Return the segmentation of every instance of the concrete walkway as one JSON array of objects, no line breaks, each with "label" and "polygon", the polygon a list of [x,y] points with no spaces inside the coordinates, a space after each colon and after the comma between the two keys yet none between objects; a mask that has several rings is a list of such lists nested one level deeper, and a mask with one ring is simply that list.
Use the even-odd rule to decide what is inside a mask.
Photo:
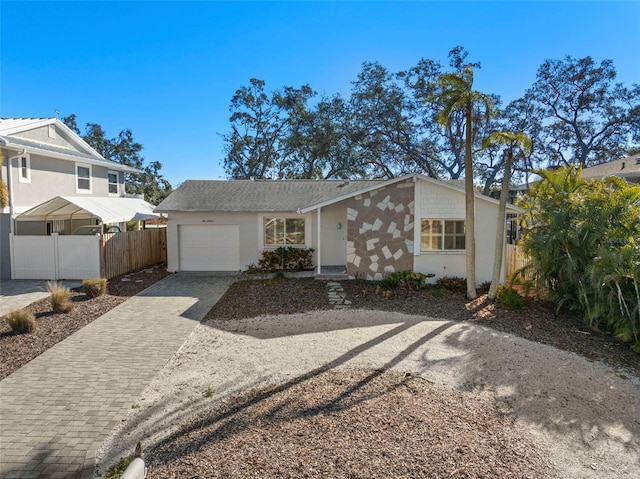
[{"label": "concrete walkway", "polygon": [[[39,280],[4,280],[0,282],[0,317],[5,315],[13,311],[24,307],[49,295],[47,288],[47,281]],[[81,281],[62,281],[59,283],[68,288],[74,288],[82,285]]]},{"label": "concrete walkway", "polygon": [[180,347],[198,323],[235,280],[230,276],[216,276],[177,274],[168,277],[139,294],[131,298],[47,351],[0,382],[0,477],[5,479],[20,478],[68,478],[89,479],[93,477],[96,452],[107,435],[122,419],[134,401],[157,373]]}]

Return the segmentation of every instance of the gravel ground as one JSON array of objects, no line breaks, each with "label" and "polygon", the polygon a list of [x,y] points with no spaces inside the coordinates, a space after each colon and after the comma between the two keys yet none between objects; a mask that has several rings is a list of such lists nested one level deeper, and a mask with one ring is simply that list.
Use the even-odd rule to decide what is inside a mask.
[{"label": "gravel ground", "polygon": [[461,293],[401,292],[389,299],[375,294],[372,284],[353,281],[340,283],[340,296],[351,303],[339,310],[328,299],[328,283],[307,279],[277,281],[237,281],[137,401],[129,415],[102,448],[98,462],[100,471],[132,451],[135,443],[142,440],[150,466],[149,477],[167,478],[188,477],[325,477],[374,478],[427,477],[637,478],[640,470],[640,356],[608,335],[589,330],[576,318],[554,316],[542,303],[529,299],[523,312],[512,312],[480,299],[467,303]]},{"label": "gravel ground", "polygon": [[4,378],[22,366],[84,326],[88,324],[119,304],[166,276],[166,267],[164,263],[109,280],[106,294],[96,298],[90,298],[78,288],[71,291],[71,298],[75,308],[69,313],[53,313],[49,298],[42,299],[24,308],[34,313],[37,325],[37,332],[30,334],[14,335],[5,320],[0,317],[0,380]]}]

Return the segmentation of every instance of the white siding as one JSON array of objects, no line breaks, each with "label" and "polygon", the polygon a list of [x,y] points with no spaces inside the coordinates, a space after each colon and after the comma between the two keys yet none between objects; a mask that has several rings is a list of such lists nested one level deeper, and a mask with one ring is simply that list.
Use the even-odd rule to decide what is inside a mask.
[{"label": "white siding", "polygon": [[[417,181],[416,186],[416,202],[420,202],[416,212],[421,216],[415,220],[417,229],[416,238],[419,238],[421,219],[465,219],[464,191],[454,190],[424,181]],[[476,197],[476,279],[478,284],[491,279],[494,257],[498,202]],[[451,276],[466,277],[465,253],[454,251],[434,251],[424,252],[420,251],[420,241],[415,242],[414,270],[423,273],[434,273],[436,277]]]}]

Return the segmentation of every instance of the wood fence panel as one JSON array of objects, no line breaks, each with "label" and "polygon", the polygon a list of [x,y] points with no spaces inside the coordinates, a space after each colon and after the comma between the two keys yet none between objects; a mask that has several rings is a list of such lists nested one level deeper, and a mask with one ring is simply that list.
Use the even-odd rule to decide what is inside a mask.
[{"label": "wood fence panel", "polygon": [[156,228],[137,231],[129,231],[102,235],[102,276],[108,279],[155,264],[166,261],[166,228]]},{"label": "wood fence panel", "polygon": [[511,244],[506,244],[505,267],[505,279],[507,283],[509,283],[514,272],[530,263],[530,258],[522,252],[522,248],[517,245]]}]

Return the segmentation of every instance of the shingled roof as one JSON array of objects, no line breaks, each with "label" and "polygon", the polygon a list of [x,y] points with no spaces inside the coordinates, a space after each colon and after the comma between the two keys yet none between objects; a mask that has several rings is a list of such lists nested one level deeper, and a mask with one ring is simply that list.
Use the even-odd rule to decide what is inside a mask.
[{"label": "shingled roof", "polygon": [[586,179],[602,179],[608,177],[615,176],[626,179],[631,182],[640,182],[640,154],[586,168],[582,170],[582,176]]},{"label": "shingled roof", "polygon": [[216,212],[294,212],[383,184],[389,180],[232,180],[228,181],[208,180],[187,180],[156,208],[155,212],[197,212],[201,211]]}]

